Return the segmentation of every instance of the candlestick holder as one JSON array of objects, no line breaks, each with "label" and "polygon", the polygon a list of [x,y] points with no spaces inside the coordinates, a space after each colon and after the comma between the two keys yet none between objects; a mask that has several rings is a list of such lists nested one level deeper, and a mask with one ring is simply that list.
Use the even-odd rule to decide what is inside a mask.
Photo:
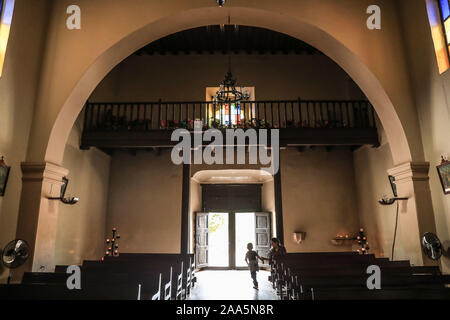
[{"label": "candlestick holder", "polygon": [[350,236],[347,234],[343,235],[339,234],[334,238],[331,241],[332,244],[337,246],[341,246],[347,241],[353,242],[356,241],[361,248],[356,251],[360,254],[367,254],[369,249],[370,249],[367,240],[365,233],[364,235],[364,230],[365,229],[361,228],[357,236]]},{"label": "candlestick holder", "polygon": [[336,237],[331,240],[331,243],[334,245],[339,246],[343,245],[345,241],[354,241],[358,239],[354,236],[349,236],[348,234],[342,235],[343,234],[338,234]]},{"label": "candlestick holder", "polygon": [[369,249],[369,243],[367,242],[367,238],[365,234],[364,235],[364,230],[365,229],[361,228],[357,237],[358,243],[361,247],[361,249],[358,249],[358,253],[362,255],[368,254]]},{"label": "candlestick holder", "polygon": [[118,239],[120,239],[120,235],[117,233],[117,229],[113,227],[112,232],[112,237],[106,239],[106,247],[105,256],[100,260],[104,261],[104,258],[108,256],[115,257],[119,256],[119,246]]}]

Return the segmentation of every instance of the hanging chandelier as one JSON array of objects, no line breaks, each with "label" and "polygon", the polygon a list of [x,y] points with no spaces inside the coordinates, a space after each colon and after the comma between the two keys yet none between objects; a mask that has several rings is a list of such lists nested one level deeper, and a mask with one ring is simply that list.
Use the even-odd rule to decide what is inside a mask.
[{"label": "hanging chandelier", "polygon": [[214,97],[214,102],[217,103],[239,104],[240,101],[247,100],[250,98],[249,94],[243,91],[241,86],[239,90],[236,86],[236,81],[233,77],[231,69],[231,56],[230,58],[229,65],[229,69],[224,79],[220,85],[219,89]]},{"label": "hanging chandelier", "polygon": [[236,81],[233,77],[231,70],[229,70],[226,75],[225,78],[221,84],[219,89],[216,93],[215,100],[216,102],[231,103],[238,103],[243,100],[249,100],[249,94],[242,92],[242,87],[239,89],[236,88]]}]

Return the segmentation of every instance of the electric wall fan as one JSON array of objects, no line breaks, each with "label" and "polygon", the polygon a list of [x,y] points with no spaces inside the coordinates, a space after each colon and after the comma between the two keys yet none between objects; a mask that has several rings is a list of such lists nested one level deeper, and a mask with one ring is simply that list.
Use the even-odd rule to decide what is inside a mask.
[{"label": "electric wall fan", "polygon": [[[29,256],[30,250],[29,246],[25,240],[17,239],[8,243],[4,249],[1,256],[3,265],[9,269],[14,269],[19,267],[25,263]],[[8,278],[8,283],[10,282],[11,274]]]},{"label": "electric wall fan", "polygon": [[434,233],[426,232],[422,237],[421,242],[422,248],[423,250],[430,259],[434,260],[438,260],[442,255],[442,245],[438,237]]}]

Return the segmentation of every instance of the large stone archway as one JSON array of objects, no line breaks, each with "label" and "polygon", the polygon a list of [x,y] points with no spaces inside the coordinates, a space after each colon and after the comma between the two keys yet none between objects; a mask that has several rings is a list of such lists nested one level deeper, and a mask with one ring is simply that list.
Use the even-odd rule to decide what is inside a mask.
[{"label": "large stone archway", "polygon": [[[345,44],[315,25],[290,17],[283,16],[266,10],[244,8],[240,7],[231,7],[227,11],[216,8],[205,8],[188,10],[172,16],[151,23],[127,35],[101,53],[86,70],[76,82],[75,86],[64,102],[53,124],[45,151],[44,160],[56,164],[61,163],[65,145],[72,126],[82,109],[90,94],[110,71],[128,56],[145,45],[166,35],[187,29],[227,21],[228,14],[232,19],[232,23],[266,28],[290,35],[308,43],[322,51],[347,72],[363,91],[374,106],[386,132],[392,151],[394,162],[398,164],[422,158],[421,150],[414,145],[421,142],[412,137],[408,138],[406,130],[410,119],[401,119],[400,107],[396,106],[375,73],[364,63],[362,58]],[[30,146],[30,154],[40,154],[37,150]]]},{"label": "large stone archway", "polygon": [[[397,52],[398,29],[392,34],[375,34],[365,29],[365,6],[356,0],[346,8],[341,8],[333,1],[307,1],[300,3],[288,0],[283,8],[281,1],[259,1],[250,5],[243,1],[236,1],[225,8],[219,8],[203,1],[194,1],[189,3],[193,8],[188,8],[185,2],[177,0],[168,5],[131,1],[125,5],[103,1],[79,1],[84,14],[98,12],[95,21],[87,19],[82,30],[78,32],[54,30],[56,25],[64,23],[64,1],[56,3],[49,32],[52,40],[48,44],[42,72],[41,83],[27,156],[27,163],[23,164],[24,179],[18,225],[17,236],[27,239],[34,249],[34,257],[25,268],[36,270],[52,270],[57,211],[57,205],[48,201],[46,197],[57,193],[61,178],[66,172],[60,165],[71,128],[89,96],[105,75],[129,55],[150,42],[169,34],[190,28],[211,24],[226,23],[229,15],[232,23],[267,28],[293,36],[314,46],[326,54],[344,69],[360,87],[374,106],[386,132],[395,163],[400,164],[424,161],[416,114],[410,95],[408,81],[401,53]],[[414,205],[408,221],[415,231],[413,243],[405,254],[417,257],[417,263],[423,263],[418,242],[419,223],[418,214],[419,207]],[[413,197],[418,189],[413,186],[414,176],[413,172],[403,190]],[[119,14],[118,25],[114,27],[108,14]],[[341,25],[334,24],[340,14],[346,14],[346,22]],[[394,53],[384,52],[383,45],[391,45]],[[429,194],[418,198],[428,201],[430,191],[423,190]],[[366,36],[368,49],[360,46]],[[395,21],[387,19],[387,24],[395,28]],[[139,13],[147,5],[150,13]],[[315,10],[322,12],[319,16]]]}]

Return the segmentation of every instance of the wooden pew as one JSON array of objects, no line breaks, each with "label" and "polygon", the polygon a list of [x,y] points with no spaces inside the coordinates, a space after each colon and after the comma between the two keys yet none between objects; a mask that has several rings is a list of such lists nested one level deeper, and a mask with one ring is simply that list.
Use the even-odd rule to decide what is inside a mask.
[{"label": "wooden pew", "polygon": [[56,285],[18,284],[14,284],[10,285],[0,285],[0,300],[82,300],[134,300],[138,299],[139,293],[139,288],[126,285],[120,285],[96,287],[79,290],[69,290],[66,286]]},{"label": "wooden pew", "polygon": [[151,298],[151,300],[161,300],[161,284],[162,278],[161,280],[162,275],[160,273],[159,278],[158,286],[158,290]]},{"label": "wooden pew", "polygon": [[176,283],[176,287],[175,300],[183,300],[186,298],[185,293],[185,291],[183,287],[184,266],[184,262],[182,262],[181,267],[180,273],[178,274]]},{"label": "wooden pew", "polygon": [[[115,299],[123,296],[117,291],[122,291],[124,287],[133,288],[125,291],[130,291],[134,293],[141,292],[140,297],[144,299],[149,299],[152,294],[160,291],[157,280],[160,275],[159,271],[150,272],[146,274],[107,273],[101,271],[91,272],[84,272],[82,269],[81,278],[81,286],[82,290],[91,293],[88,296],[94,299],[101,299],[100,297],[110,296]],[[27,286],[34,286],[37,291],[50,287],[61,288],[62,291],[68,290],[66,284],[69,274],[57,273],[25,273],[23,278],[22,285]],[[125,295],[129,298],[136,299],[138,295]],[[72,290],[75,292],[79,290]]]},{"label": "wooden pew", "polygon": [[[306,276],[302,278],[298,278],[299,283],[305,288],[333,288],[356,287],[367,288],[367,280],[370,275],[364,274],[366,275],[338,276],[333,275],[313,276]],[[444,288],[445,284],[445,276],[427,275],[390,275],[382,272],[381,275],[381,287],[439,287]]]},{"label": "wooden pew", "polygon": [[[292,299],[297,298],[312,288],[316,290],[320,288],[339,290],[343,288],[359,288],[368,291],[367,284],[368,274],[358,272],[362,269],[352,270],[346,273],[338,272],[330,272],[326,269],[323,269],[324,273],[320,276],[320,272],[314,272],[292,273],[290,280],[286,282],[286,294]],[[382,289],[402,288],[417,288],[440,289],[445,288],[446,284],[450,283],[450,277],[441,275],[421,273],[423,274],[414,274],[409,268],[403,268],[398,270],[394,269],[381,269],[381,285]]]},{"label": "wooden pew", "polygon": [[384,265],[390,262],[388,258],[376,258],[374,254],[362,255],[346,252],[344,253],[300,253],[288,254],[278,261],[274,261],[271,265],[271,278],[273,285],[279,292],[284,281],[284,277],[289,267],[317,268],[323,266],[337,265],[343,267],[349,267],[362,264],[371,264]]},{"label": "wooden pew", "polygon": [[[297,299],[312,296],[311,292],[315,290],[320,296],[325,298],[338,295],[341,290],[346,289],[347,295],[352,297],[360,295],[369,299],[373,296],[377,298],[389,296],[395,293],[399,293],[399,298],[413,296],[422,290],[430,292],[430,296],[443,296],[449,292],[444,290],[446,284],[450,283],[450,277],[441,275],[438,267],[411,267],[409,261],[390,261],[386,258],[377,258],[373,255],[362,255],[347,253],[299,253],[289,254],[280,261],[275,261],[271,267],[273,281],[282,299],[287,297],[291,299]],[[381,277],[382,289],[385,293],[378,292],[366,294],[369,290],[366,283],[369,276],[366,272],[368,265],[378,265],[381,269]]]},{"label": "wooden pew", "polygon": [[156,298],[156,294],[160,294],[158,300],[163,299],[168,300],[174,298],[174,293],[172,292],[173,284],[173,267],[159,265],[152,268],[147,267],[143,271],[142,269],[117,267],[97,268],[83,269],[82,274],[83,284],[86,286],[100,286],[104,284],[110,284],[127,283],[131,285],[141,285],[141,296],[145,299]]},{"label": "wooden pew", "polygon": [[25,272],[22,279],[22,284],[26,284],[30,285],[35,284],[43,285],[47,284],[51,285],[52,284],[58,284],[62,285],[66,284],[67,279],[70,275],[66,273],[47,273]]},{"label": "wooden pew", "polygon": [[[185,255],[139,254],[124,254],[118,257],[109,257],[102,262],[100,261],[85,261],[83,264],[83,269],[91,272],[94,270],[102,270],[108,272],[118,273],[129,272],[137,273],[152,269],[156,266],[161,266],[161,273],[165,267],[166,269],[169,262],[173,270],[181,270],[181,272],[173,277],[172,290],[174,291],[172,295],[173,298],[184,298],[189,295],[196,281],[195,274],[195,264],[193,255]],[[164,260],[170,260],[168,262]]]},{"label": "wooden pew", "polygon": [[[116,296],[114,288],[119,288],[124,282],[135,291],[135,298],[154,299],[184,299],[190,292],[195,281],[195,267],[193,255],[161,254],[122,254],[118,257],[105,257],[105,261],[84,261],[81,268],[82,276],[82,287],[84,291],[97,292],[97,296],[103,296],[109,292],[103,294],[99,288],[108,288],[111,296]],[[65,272],[63,265],[54,273],[26,273],[23,279],[23,285],[27,287],[33,284],[36,288],[50,290],[64,290],[68,276]],[[174,270],[180,270],[179,274],[174,274]]]},{"label": "wooden pew", "polygon": [[66,273],[66,271],[69,266],[67,265],[58,265],[56,266],[55,267],[55,271],[53,272],[58,273]]},{"label": "wooden pew", "polygon": [[[125,261],[142,264],[147,263],[152,263],[155,261],[159,261],[163,259],[164,261],[171,260],[178,262],[182,262],[184,267],[183,273],[188,277],[193,278],[190,282],[191,288],[194,287],[196,281],[195,272],[195,258],[193,254],[165,254],[153,253],[149,254],[131,253],[123,253],[116,257],[105,257],[105,262],[114,261]],[[185,289],[187,288],[186,277],[184,281]]]},{"label": "wooden pew", "polygon": [[312,291],[311,296],[311,300],[420,300],[450,300],[450,289],[446,288],[438,288],[440,289],[432,288],[390,288],[379,290],[370,290],[358,288],[342,288],[338,291],[333,289],[323,288],[317,288]]}]

